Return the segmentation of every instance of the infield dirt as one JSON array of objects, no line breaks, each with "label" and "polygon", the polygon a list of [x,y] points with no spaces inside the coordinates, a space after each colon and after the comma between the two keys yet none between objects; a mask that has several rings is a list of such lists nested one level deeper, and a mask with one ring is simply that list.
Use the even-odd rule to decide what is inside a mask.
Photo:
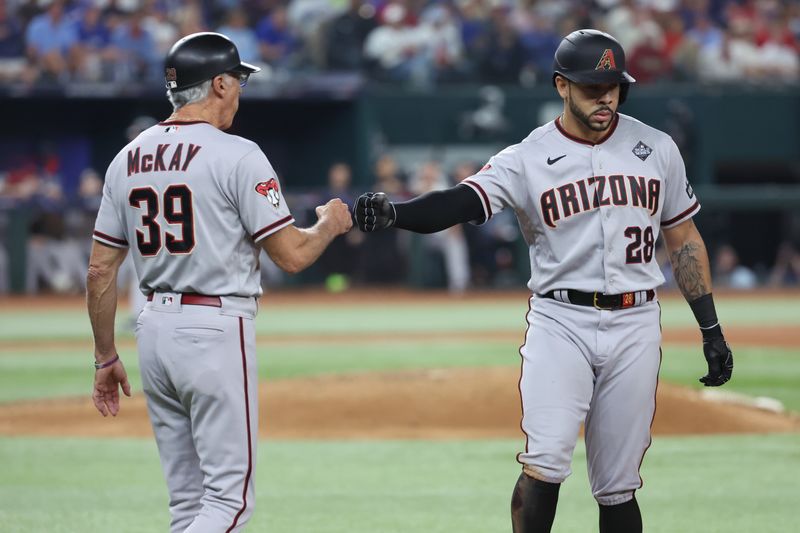
[{"label": "infield dirt", "polygon": [[[415,439],[524,438],[519,426],[521,410],[518,388],[519,367],[491,367],[362,373],[267,381],[260,384],[260,436],[268,438],[351,439]],[[117,418],[102,418],[94,408],[87,393],[85,397],[0,404],[0,435],[19,435],[147,437],[151,435],[143,393],[135,390],[133,398],[123,398],[121,413]],[[755,433],[800,431],[800,416],[771,412],[744,405],[709,401],[698,391],[661,382],[659,386],[653,432],[659,434]],[[726,333],[733,344],[800,346],[800,333],[790,328],[732,328]],[[699,342],[696,330],[666,330],[665,342]],[[21,300],[17,304],[57,307],[63,305],[76,306],[74,299],[48,302],[37,299],[36,304]],[[497,338],[497,334],[472,332],[469,337]],[[291,338],[276,336],[262,342],[292,342]],[[330,305],[352,300],[342,296],[329,298]],[[297,304],[297,295],[293,295],[290,302]],[[319,295],[315,295],[315,306],[320,304]],[[513,339],[522,340],[521,330]],[[335,342],[337,337],[332,336],[326,342]]]}]

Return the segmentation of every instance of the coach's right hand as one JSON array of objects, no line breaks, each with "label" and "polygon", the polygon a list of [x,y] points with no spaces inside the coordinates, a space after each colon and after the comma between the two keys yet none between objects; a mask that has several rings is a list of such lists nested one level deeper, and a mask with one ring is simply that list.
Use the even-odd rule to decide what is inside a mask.
[{"label": "coach's right hand", "polygon": [[326,203],[325,205],[316,207],[315,211],[321,225],[328,227],[332,231],[333,235],[339,235],[345,233],[350,230],[353,224],[349,211],[349,207],[338,198],[334,198]]},{"label": "coach's right hand", "polygon": [[364,232],[372,232],[391,227],[394,223],[396,218],[394,207],[388,199],[385,193],[381,192],[374,193],[368,192],[361,195],[357,200],[353,209],[353,216],[360,230]]}]

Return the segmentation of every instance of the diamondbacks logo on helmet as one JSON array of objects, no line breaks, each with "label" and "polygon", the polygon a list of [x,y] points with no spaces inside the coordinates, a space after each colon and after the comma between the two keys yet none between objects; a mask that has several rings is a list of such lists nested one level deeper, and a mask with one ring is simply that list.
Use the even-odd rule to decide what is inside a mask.
[{"label": "diamondbacks logo on helmet", "polygon": [[615,60],[614,55],[611,49],[605,49],[602,55],[595,68],[595,70],[615,70],[617,69]]},{"label": "diamondbacks logo on helmet", "polygon": [[267,181],[258,183],[255,188],[256,192],[266,197],[274,207],[278,207],[280,203],[280,197],[279,188],[277,182],[273,177]]}]

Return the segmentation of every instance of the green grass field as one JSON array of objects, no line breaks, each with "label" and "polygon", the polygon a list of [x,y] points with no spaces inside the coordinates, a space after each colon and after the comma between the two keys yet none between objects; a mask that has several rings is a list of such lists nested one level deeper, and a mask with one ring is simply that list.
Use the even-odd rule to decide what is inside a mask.
[{"label": "green grass field", "polygon": [[[257,478],[258,509],[249,530],[285,533],[327,532],[510,532],[508,508],[511,490],[520,468],[514,459],[522,440],[455,441],[265,441],[260,445]],[[517,366],[527,304],[523,296],[519,301],[490,301],[467,305],[458,300],[421,304],[384,302],[312,307],[302,305],[271,307],[267,297],[258,318],[260,374],[266,380],[328,373],[466,366]],[[148,440],[0,437],[0,532],[154,532],[167,530],[166,494],[154,443]],[[638,496],[645,517],[646,531],[668,533],[701,532],[771,533],[793,531],[800,518],[800,494],[796,480],[800,474],[800,434],[696,437],[657,437],[642,468],[645,486]],[[83,309],[17,312],[0,305],[0,402],[86,394],[91,386],[90,333]],[[743,394],[772,396],[800,413],[800,347],[782,349],[735,345],[736,377],[726,388]],[[596,506],[587,487],[584,450],[579,443],[573,466],[574,474],[563,486],[554,532],[595,532]],[[800,327],[800,315],[793,301],[726,298],[717,303],[725,326],[782,325]],[[695,387],[705,368],[700,349],[684,345],[665,345],[661,376],[663,380]],[[669,299],[662,304],[664,328],[693,326],[693,319],[685,303]],[[131,375],[135,392],[140,392],[135,350],[130,335],[120,330],[120,352]],[[498,340],[458,340],[461,331],[507,332]],[[381,342],[381,333],[392,334],[392,343]],[[435,338],[421,340],[419,333],[438,333]],[[279,335],[283,341],[270,344],[269,335]],[[361,342],[358,333],[371,333]]]}]

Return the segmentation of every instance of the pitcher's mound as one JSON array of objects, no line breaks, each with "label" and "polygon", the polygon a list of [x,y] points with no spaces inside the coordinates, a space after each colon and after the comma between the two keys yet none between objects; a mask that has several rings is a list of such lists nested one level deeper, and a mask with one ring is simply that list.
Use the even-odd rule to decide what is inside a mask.
[{"label": "pitcher's mound", "polygon": [[[519,369],[503,367],[497,368],[450,369],[340,375],[261,382],[260,387],[260,434],[266,438],[365,439],[523,438],[519,425],[521,410],[518,389]],[[0,407],[0,435],[105,436],[151,436],[143,394],[137,390],[133,399],[123,398],[121,413],[117,418],[101,418],[88,397],[9,404]],[[693,434],[800,431],[800,416],[774,413],[742,405],[705,401],[698,391],[661,383],[657,394],[657,411],[653,429],[655,434]]]}]

